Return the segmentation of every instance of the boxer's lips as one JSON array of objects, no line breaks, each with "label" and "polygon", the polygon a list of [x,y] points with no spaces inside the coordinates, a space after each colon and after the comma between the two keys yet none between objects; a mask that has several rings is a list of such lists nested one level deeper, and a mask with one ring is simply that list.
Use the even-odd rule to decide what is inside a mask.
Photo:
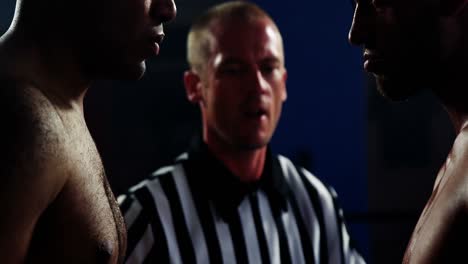
[{"label": "boxer's lips", "polygon": [[366,51],[363,56],[364,60],[364,62],[363,66],[366,71],[378,75],[383,74],[385,73],[386,65],[387,65],[386,60],[377,54],[372,52]]},{"label": "boxer's lips", "polygon": [[160,50],[160,46],[165,36],[162,30],[159,27],[152,30],[147,38],[146,46],[148,51],[148,55],[152,55],[156,56],[159,54]]}]

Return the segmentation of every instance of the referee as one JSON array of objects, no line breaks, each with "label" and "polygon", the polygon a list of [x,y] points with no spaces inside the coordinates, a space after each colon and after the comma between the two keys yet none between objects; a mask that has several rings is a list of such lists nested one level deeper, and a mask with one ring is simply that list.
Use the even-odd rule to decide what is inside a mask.
[{"label": "referee", "polygon": [[201,107],[203,133],[194,140],[186,152],[178,158],[172,166],[162,168],[118,198],[128,227],[127,263],[350,263],[364,263],[363,259],[352,246],[344,223],[341,209],[337,206],[336,195],[307,170],[297,167],[286,157],[273,154],[268,144],[273,134],[280,116],[282,105],[287,96],[282,38],[278,29],[270,16],[254,4],[242,1],[233,1],[216,6],[210,9],[193,24],[188,37],[188,59],[191,69],[184,74],[184,81],[188,99]]}]

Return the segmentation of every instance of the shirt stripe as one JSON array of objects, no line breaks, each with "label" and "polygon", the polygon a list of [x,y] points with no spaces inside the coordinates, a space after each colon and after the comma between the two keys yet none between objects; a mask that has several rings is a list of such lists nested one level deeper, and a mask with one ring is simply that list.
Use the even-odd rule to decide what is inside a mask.
[{"label": "shirt stripe", "polygon": [[303,242],[304,246],[312,246],[312,248],[305,248],[304,251],[307,256],[306,259],[310,259],[307,263],[325,263],[320,261],[320,233],[322,229],[319,223],[319,219],[313,206],[310,197],[308,196],[306,188],[303,183],[298,172],[292,163],[281,155],[279,159],[285,176],[292,189],[296,191],[293,192],[294,199],[290,199],[294,208],[297,205],[300,214],[302,218],[298,220],[298,223],[307,223],[304,224],[309,242]]},{"label": "shirt stripe", "polygon": [[247,200],[240,204],[239,212],[241,223],[243,233],[246,240],[245,242],[249,259],[248,263],[260,263],[261,260],[260,255],[260,250],[257,239],[257,235],[250,201]]},{"label": "shirt stripe", "polygon": [[[205,202],[203,198],[199,195],[192,195],[194,205],[197,211],[200,218],[200,224],[205,236],[206,246],[208,250],[209,258],[209,263],[223,263],[222,261],[223,259],[221,250],[220,243],[216,229],[216,221],[212,211],[209,203]],[[188,178],[186,183],[190,182]],[[205,261],[201,263],[208,262],[204,260]]]},{"label": "shirt stripe", "polygon": [[167,241],[170,258],[172,263],[182,263],[182,258],[179,250],[179,246],[176,239],[176,234],[173,222],[173,218],[171,213],[170,206],[168,199],[167,199],[159,181],[152,181],[151,184],[148,184],[148,190],[150,191],[156,206],[163,228]]},{"label": "shirt stripe", "polygon": [[[145,262],[149,261],[154,258],[154,252],[157,251],[158,253],[158,259],[162,262],[169,262],[169,255],[168,242],[164,232],[161,220],[159,216],[158,210],[156,204],[153,199],[153,197],[148,188],[144,188],[142,187],[134,192],[134,196],[141,202],[143,209],[141,215],[149,219],[152,227],[153,237],[153,244],[151,250],[146,258]],[[129,243],[132,247],[128,247],[128,251],[129,250],[135,245],[135,246],[136,250],[141,250],[137,248],[141,246],[146,247],[151,247],[147,244],[140,244],[136,245],[129,238]],[[133,228],[138,229],[142,225],[135,222],[129,230],[129,236],[130,232]],[[127,256],[131,256],[128,253]],[[133,262],[136,263],[141,263],[139,262]],[[144,252],[143,250],[140,251]]]},{"label": "shirt stripe", "polygon": [[[297,223],[293,213],[286,213],[282,213],[282,218],[286,231],[288,235],[288,240],[289,250],[291,253],[292,263],[304,263],[303,250],[299,234]],[[288,211],[291,212],[292,209],[290,205]]]},{"label": "shirt stripe", "polygon": [[[131,203],[127,209],[124,217],[126,225],[129,226],[133,226],[134,223],[138,217],[141,213],[142,209],[141,205],[138,201],[134,201],[136,202]],[[131,201],[130,199],[126,199],[126,201]]]},{"label": "shirt stripe", "polygon": [[228,225],[232,238],[235,254],[237,263],[248,263],[247,249],[246,246],[245,240],[244,233],[242,229],[242,225],[240,219],[239,213],[237,212],[232,215],[232,219],[229,220],[229,225]]},{"label": "shirt stripe", "polygon": [[258,192],[257,194],[251,195],[250,198],[250,202],[252,205],[252,209],[254,221],[255,226],[258,239],[259,246],[261,257],[262,263],[271,263],[268,248],[268,244],[266,238],[265,232],[263,228],[262,218],[261,218],[259,205],[258,198]]},{"label": "shirt stripe", "polygon": [[[237,263],[236,260],[233,242],[232,239],[230,229],[227,223],[216,214],[212,213],[212,215],[216,223],[215,225],[216,227],[216,231],[219,238],[220,247],[222,252],[223,262],[224,263]],[[212,204],[210,204],[210,208],[212,212],[216,211],[215,210]]]},{"label": "shirt stripe", "polygon": [[152,248],[154,242],[151,225],[148,224],[148,225],[144,233],[138,243],[135,249],[128,258],[127,261],[131,263],[142,263],[146,258]]},{"label": "shirt stripe", "polygon": [[277,264],[281,263],[280,251],[279,242],[278,232],[274,221],[273,214],[268,201],[266,197],[263,193],[259,193],[258,196],[260,208],[261,215],[263,220],[263,228],[267,238],[270,255],[271,263]]},{"label": "shirt stripe", "polygon": [[323,214],[325,226],[325,230],[327,234],[328,256],[329,258],[328,263],[342,263],[341,237],[337,223],[337,217],[335,211],[334,204],[331,196],[326,187],[316,178],[311,174],[304,170],[303,172],[305,176],[314,187],[319,194],[321,204],[322,208],[326,208],[329,210],[323,210]]},{"label": "shirt stripe", "polygon": [[[327,231],[325,227],[325,220],[323,214],[324,209],[321,202],[321,198],[319,192],[315,188],[308,180],[302,171],[300,174],[302,184],[305,188],[307,192],[308,196],[313,207],[313,211],[316,217],[312,219],[318,220],[319,227],[318,229],[320,234],[319,243],[314,243],[314,248],[318,247],[319,251],[319,259],[318,263],[329,263],[329,255],[328,246]],[[312,232],[316,232],[315,228]]]},{"label": "shirt stripe", "polygon": [[187,223],[184,219],[180,196],[176,189],[174,177],[160,177],[161,186],[165,191],[165,193],[169,201],[171,201],[170,210],[173,217],[173,222],[176,227],[175,232],[181,256],[183,263],[191,263],[195,262],[195,254],[193,246],[190,240],[188,225],[191,223]]},{"label": "shirt stripe", "polygon": [[208,257],[208,252],[206,243],[203,231],[201,227],[200,221],[192,197],[191,191],[189,187],[181,164],[174,168],[174,178],[178,194],[180,195],[181,204],[183,211],[185,221],[188,225],[188,230],[193,246],[196,256],[196,261],[201,264],[205,262]]},{"label": "shirt stripe", "polygon": [[272,208],[273,215],[274,221],[276,225],[278,233],[279,241],[280,255],[281,263],[284,264],[292,263],[291,258],[291,254],[290,247],[288,239],[288,234],[286,233],[284,220],[280,208],[272,207],[272,201],[273,200],[269,199],[270,208]]}]

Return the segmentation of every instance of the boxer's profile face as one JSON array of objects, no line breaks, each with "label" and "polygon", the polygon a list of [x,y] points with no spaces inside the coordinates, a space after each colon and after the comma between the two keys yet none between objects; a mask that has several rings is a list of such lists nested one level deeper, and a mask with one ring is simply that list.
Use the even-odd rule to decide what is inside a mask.
[{"label": "boxer's profile face", "polygon": [[439,12],[436,0],[357,0],[355,5],[354,16],[349,34],[349,40],[352,44],[362,46],[364,50],[364,69],[375,76],[378,88],[383,95],[392,100],[403,100],[423,88],[429,88],[433,80],[431,79],[440,67],[441,54],[439,24]]},{"label": "boxer's profile face", "polygon": [[126,79],[139,79],[145,71],[145,60],[159,53],[161,43],[164,36],[163,23],[170,21],[176,16],[176,9],[174,0],[96,0],[83,0],[85,7],[90,10],[82,14],[84,23],[83,28],[85,32],[79,32],[78,40],[81,58],[86,72],[99,78]]}]

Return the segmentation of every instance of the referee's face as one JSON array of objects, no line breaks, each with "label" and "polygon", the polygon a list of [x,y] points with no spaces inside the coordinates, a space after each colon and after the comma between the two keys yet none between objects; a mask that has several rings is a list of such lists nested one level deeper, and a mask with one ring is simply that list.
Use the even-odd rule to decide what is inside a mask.
[{"label": "referee's face", "polygon": [[202,79],[202,101],[201,106],[204,123],[205,135],[211,139],[235,148],[244,149],[253,149],[265,146],[270,140],[275,129],[281,113],[282,105],[286,98],[286,73],[281,36],[272,22],[266,19],[257,19],[253,21],[238,21],[218,26],[212,29],[213,40],[212,45],[212,52]]}]

